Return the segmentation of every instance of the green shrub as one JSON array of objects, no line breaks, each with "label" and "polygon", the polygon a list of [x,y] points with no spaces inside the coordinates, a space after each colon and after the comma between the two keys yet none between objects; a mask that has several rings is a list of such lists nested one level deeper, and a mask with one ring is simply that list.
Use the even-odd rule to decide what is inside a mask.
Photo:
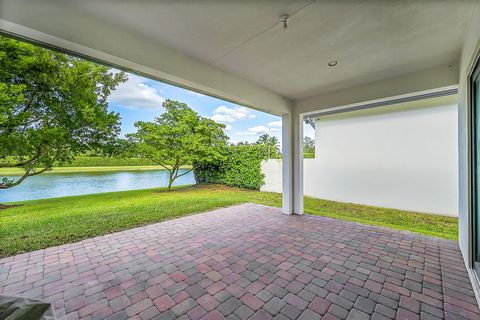
[{"label": "green shrub", "polygon": [[203,165],[194,170],[194,173],[197,183],[217,183],[235,187],[239,187],[257,190],[265,183],[264,180],[265,177],[261,169],[261,163],[263,159],[263,149],[256,145],[236,145],[227,147],[227,158],[224,162],[216,164]]},{"label": "green shrub", "polygon": [[139,158],[131,157],[132,158],[124,157],[109,157],[87,156],[79,156],[69,163],[59,164],[56,166],[67,167],[104,167],[127,166],[147,166],[156,165],[151,161],[143,158]]}]

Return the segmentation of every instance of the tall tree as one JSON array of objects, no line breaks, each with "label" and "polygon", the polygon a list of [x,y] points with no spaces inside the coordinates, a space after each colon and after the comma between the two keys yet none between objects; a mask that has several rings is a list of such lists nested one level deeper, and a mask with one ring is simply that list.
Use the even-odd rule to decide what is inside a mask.
[{"label": "tall tree", "polygon": [[275,136],[271,136],[268,134],[262,134],[257,140],[255,144],[260,146],[263,150],[264,158],[266,159],[277,158],[281,156],[279,145],[279,141],[277,137]]},{"label": "tall tree", "polygon": [[315,140],[307,136],[305,136],[303,142],[304,154],[312,156],[314,156],[315,152]]},{"label": "tall tree", "polygon": [[27,178],[41,173],[51,168],[53,164],[67,162],[79,154],[90,150],[102,148],[113,140],[119,133],[119,115],[108,111],[107,98],[117,85],[126,80],[125,73],[113,73],[106,67],[80,59],[0,36],[0,168],[23,168],[23,175],[14,179],[3,177],[0,181],[0,189],[10,188],[19,184]]},{"label": "tall tree", "polygon": [[267,145],[269,142],[270,136],[266,133],[261,135],[260,135],[256,142],[258,144],[263,144]]},{"label": "tall tree", "polygon": [[[202,117],[190,108],[186,104],[171,100],[167,100],[162,104],[166,111],[152,122],[136,122],[137,133],[127,135],[134,146],[137,155],[147,158],[169,171],[168,191],[170,191],[173,183],[177,178],[187,174],[199,166],[224,160],[228,138],[224,132],[225,125],[217,123],[210,119]],[[185,165],[192,165],[192,168],[180,173],[180,168]]]},{"label": "tall tree", "polygon": [[277,150],[279,150],[279,139],[275,136],[271,136],[268,142],[269,144],[270,145],[276,149]]}]

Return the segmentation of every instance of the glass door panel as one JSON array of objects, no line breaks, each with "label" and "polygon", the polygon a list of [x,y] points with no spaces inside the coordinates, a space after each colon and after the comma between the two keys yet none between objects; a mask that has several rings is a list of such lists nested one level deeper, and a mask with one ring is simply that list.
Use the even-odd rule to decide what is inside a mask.
[{"label": "glass door panel", "polygon": [[472,183],[473,191],[472,189],[473,209],[473,238],[474,260],[474,268],[480,277],[480,66],[478,63],[471,78],[471,87],[472,97],[471,101],[472,105],[472,159]]}]

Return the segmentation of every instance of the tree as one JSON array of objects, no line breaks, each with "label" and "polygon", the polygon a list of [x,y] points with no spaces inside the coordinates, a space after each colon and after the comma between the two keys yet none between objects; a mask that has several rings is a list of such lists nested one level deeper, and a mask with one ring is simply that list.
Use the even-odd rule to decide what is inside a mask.
[{"label": "tree", "polygon": [[264,159],[279,158],[281,155],[279,145],[279,141],[277,137],[275,136],[271,136],[267,134],[262,134],[258,139],[255,144],[261,146],[263,149]]},{"label": "tree", "polygon": [[274,149],[278,151],[279,152],[280,152],[279,149],[279,139],[275,136],[271,136],[269,140],[269,145],[273,147],[274,147]]},{"label": "tree", "polygon": [[315,140],[307,136],[305,136],[304,139],[303,144],[304,142],[304,152],[314,153],[315,151]]},{"label": "tree", "polygon": [[315,154],[315,140],[310,138],[310,137],[305,136],[303,142],[304,157],[307,158],[314,158]]},{"label": "tree", "polygon": [[[144,157],[165,168],[169,173],[168,191],[170,191],[173,183],[176,179],[190,172],[203,164],[213,163],[224,160],[228,138],[224,132],[225,125],[217,123],[210,119],[202,117],[190,108],[186,104],[171,100],[167,100],[162,104],[166,111],[152,122],[136,122],[137,133],[126,135],[132,142],[138,156]],[[182,173],[178,172],[183,165],[192,165],[192,168]]]},{"label": "tree", "polygon": [[265,145],[269,143],[269,139],[270,137],[269,135],[265,133],[266,134],[259,135],[261,136],[257,139],[256,143],[259,144],[265,144]]},{"label": "tree", "polygon": [[117,138],[111,143],[110,143],[98,153],[92,155],[94,156],[107,157],[129,158],[134,156],[134,147],[129,139],[123,138]]},{"label": "tree", "polygon": [[17,179],[2,178],[0,182],[0,190],[18,185],[27,178],[49,170],[54,164],[68,162],[76,156],[89,150],[100,149],[111,142],[119,134],[119,115],[108,111],[107,98],[116,86],[127,79],[124,73],[113,73],[106,67],[80,59],[0,36],[0,168],[22,168],[25,172]]},{"label": "tree", "polygon": [[260,145],[247,143],[228,144],[225,161],[199,166],[194,172],[196,181],[200,183],[204,182],[209,183],[223,184],[236,187],[258,190],[265,184],[265,175],[262,171],[261,164],[264,159],[263,149]]}]

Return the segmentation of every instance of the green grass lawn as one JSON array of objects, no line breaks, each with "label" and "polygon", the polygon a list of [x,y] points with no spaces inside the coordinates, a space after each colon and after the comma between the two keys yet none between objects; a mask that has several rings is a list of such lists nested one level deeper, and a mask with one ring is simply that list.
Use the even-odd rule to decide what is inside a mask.
[{"label": "green grass lawn", "polygon": [[[103,172],[126,171],[134,171],[157,170],[164,170],[163,166],[104,166],[102,167],[55,167],[51,170],[44,173],[44,174],[67,173],[86,173]],[[23,169],[19,168],[0,168],[0,175],[9,176],[20,175],[24,173]],[[189,169],[192,167],[189,165],[180,167],[183,169]]]},{"label": "green grass lawn", "polygon": [[[151,189],[78,196],[20,202],[20,206],[0,210],[0,256],[7,256],[72,242],[156,222],[236,204],[251,202],[272,206],[281,207],[281,194],[260,192],[215,185],[201,185],[197,186],[176,188],[174,192],[167,192],[163,189]],[[457,239],[457,218],[446,217],[330,201],[316,199],[305,197],[305,211],[311,214],[383,226],[451,239]]]}]

